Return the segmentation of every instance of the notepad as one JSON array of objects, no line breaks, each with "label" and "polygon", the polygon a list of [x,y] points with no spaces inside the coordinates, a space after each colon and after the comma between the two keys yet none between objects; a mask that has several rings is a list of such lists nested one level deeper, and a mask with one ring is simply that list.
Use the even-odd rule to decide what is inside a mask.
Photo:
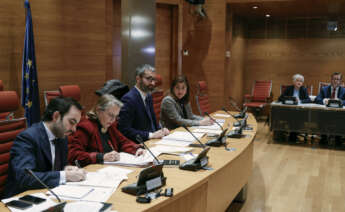
[{"label": "notepad", "polygon": [[[94,188],[85,186],[79,186],[63,185],[59,185],[61,186],[56,187],[53,189],[52,189],[56,194],[57,195],[62,198],[66,198],[71,199],[69,198],[76,199],[81,199],[83,198],[89,194],[94,190]],[[50,194],[48,191],[47,194]]]},{"label": "notepad", "polygon": [[166,140],[181,141],[190,142],[194,142],[195,140],[194,136],[197,137],[199,139],[206,133],[193,133],[194,135],[195,136],[191,135],[189,132],[183,131],[177,131],[175,132],[163,137],[162,140]]},{"label": "notepad", "polygon": [[[152,155],[148,152],[145,153],[145,154],[135,157],[137,156],[128,153],[122,152],[120,152],[120,158],[118,161],[110,162],[104,162],[104,164],[113,165],[130,166],[134,166],[143,167],[148,165],[153,162],[154,159]],[[156,157],[160,154],[158,153],[153,152],[153,155],[154,153]]]}]

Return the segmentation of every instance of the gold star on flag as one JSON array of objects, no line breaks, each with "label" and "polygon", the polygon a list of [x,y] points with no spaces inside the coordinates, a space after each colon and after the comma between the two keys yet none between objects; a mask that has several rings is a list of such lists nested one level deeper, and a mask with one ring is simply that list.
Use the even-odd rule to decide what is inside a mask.
[{"label": "gold star on flag", "polygon": [[28,58],[27,64],[29,67],[30,69],[32,65],[32,61],[29,59]]},{"label": "gold star on flag", "polygon": [[25,74],[24,78],[27,79],[29,78],[29,73],[25,73]]},{"label": "gold star on flag", "polygon": [[29,88],[26,88],[26,93],[29,94],[30,93]]},{"label": "gold star on flag", "polygon": [[32,103],[33,102],[29,101],[25,104],[30,108],[31,108],[32,104]]}]

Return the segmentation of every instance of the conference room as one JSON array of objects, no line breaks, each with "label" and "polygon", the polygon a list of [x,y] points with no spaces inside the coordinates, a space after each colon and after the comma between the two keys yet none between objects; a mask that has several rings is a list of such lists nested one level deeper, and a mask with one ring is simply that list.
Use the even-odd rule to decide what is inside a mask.
[{"label": "conference room", "polygon": [[345,150],[343,121],[345,94],[343,79],[345,63],[345,0],[110,0],[92,1],[2,0],[0,6],[0,211],[42,211],[47,210],[70,211],[76,208],[86,211],[297,211],[344,211],[343,197]]}]

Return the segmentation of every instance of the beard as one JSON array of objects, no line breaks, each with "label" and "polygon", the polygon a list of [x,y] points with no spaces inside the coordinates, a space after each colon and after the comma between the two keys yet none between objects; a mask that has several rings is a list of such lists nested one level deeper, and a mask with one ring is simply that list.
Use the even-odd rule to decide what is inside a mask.
[{"label": "beard", "polygon": [[53,134],[58,138],[64,138],[65,136],[64,134],[65,130],[63,126],[63,124],[62,120],[60,120],[58,121],[52,125],[52,129],[51,129]]},{"label": "beard", "polygon": [[149,87],[151,86],[147,86],[143,83],[142,79],[139,84],[140,89],[144,92],[147,93],[152,92],[154,90],[154,86]]}]

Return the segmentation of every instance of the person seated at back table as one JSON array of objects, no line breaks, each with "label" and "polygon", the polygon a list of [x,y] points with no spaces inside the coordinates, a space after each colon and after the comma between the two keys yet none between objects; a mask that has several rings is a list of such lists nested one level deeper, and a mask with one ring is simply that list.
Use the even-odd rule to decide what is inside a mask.
[{"label": "person seated at back table", "polygon": [[310,103],[312,102],[308,94],[307,88],[303,86],[304,81],[304,77],[303,76],[299,74],[295,74],[292,78],[293,82],[293,85],[288,86],[279,97],[279,101],[283,101],[284,97],[287,96],[295,96],[297,99],[299,104],[300,103]]},{"label": "person seated at back table", "polygon": [[178,127],[185,126],[213,125],[213,121],[208,117],[204,118],[193,114],[189,100],[190,93],[189,90],[189,86],[187,78],[183,76],[180,76],[172,81],[170,89],[170,94],[162,99],[160,119],[161,125],[169,129],[174,129]]},{"label": "person seated at back table", "polygon": [[[281,101],[283,101],[285,96],[295,96],[299,104],[300,103],[310,103],[312,102],[308,94],[307,88],[303,86],[304,80],[304,79],[303,75],[298,74],[294,74],[292,78],[293,83],[294,84],[287,87],[286,88],[280,96],[278,100]],[[290,132],[289,139],[289,141],[295,142],[297,139],[297,133],[295,132]]]},{"label": "person seated at back table", "polygon": [[120,110],[123,105],[120,101],[110,94],[105,94],[99,98],[97,103],[90,112],[87,113],[87,118],[82,119],[78,125],[75,133],[69,137],[69,157],[68,155],[69,162],[73,164],[77,160],[83,166],[90,164],[116,161],[120,159],[119,152],[121,151],[136,155],[140,155],[144,153],[144,150],[137,144],[123,136],[117,128],[117,124],[116,119]]},{"label": "person seated at back table", "polygon": [[78,102],[70,98],[58,97],[50,101],[43,115],[43,121],[32,125],[17,136],[10,151],[9,173],[4,193],[2,198],[6,198],[31,189],[41,189],[45,187],[25,171],[30,170],[44,183],[51,188],[67,182],[80,181],[86,179],[86,171],[75,166],[67,166],[67,140],[66,136],[74,132],[78,123],[80,120],[82,107]]},{"label": "person seated at back table", "polygon": [[153,102],[151,93],[154,89],[156,80],[155,77],[155,69],[151,66],[147,64],[141,66],[136,69],[136,85],[127,93],[120,99],[124,104],[120,111],[119,118],[119,122],[118,129],[122,132],[124,136],[138,143],[137,139],[140,137],[144,141],[151,139],[161,138],[169,133],[168,129],[160,127],[157,122],[153,107]]},{"label": "person seated at back table", "polygon": [[[315,100],[316,103],[319,104],[327,105],[329,100],[332,99],[337,99],[341,101],[344,106],[345,102],[345,88],[341,87],[342,79],[342,74],[338,72],[336,72],[331,75],[331,84],[328,86],[323,87],[318,95]],[[322,145],[327,144],[328,140],[326,135],[321,135],[320,145],[321,144]],[[341,137],[339,136],[335,136],[335,145],[337,146],[341,145]]]}]

